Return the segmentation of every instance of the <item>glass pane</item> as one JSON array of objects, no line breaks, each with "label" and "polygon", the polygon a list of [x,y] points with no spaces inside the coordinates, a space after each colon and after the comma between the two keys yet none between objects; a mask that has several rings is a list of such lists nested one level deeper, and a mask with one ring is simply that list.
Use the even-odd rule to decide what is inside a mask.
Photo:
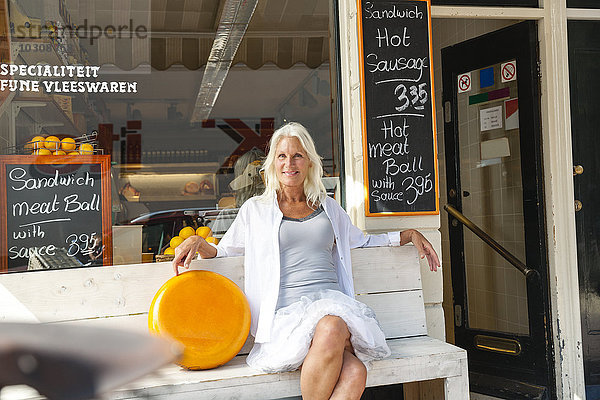
[{"label": "glass pane", "polygon": [[572,8],[583,8],[598,9],[600,8],[600,4],[598,4],[597,0],[567,0],[567,7]]},{"label": "glass pane", "polygon": [[[525,261],[522,184],[518,116],[518,98],[516,74],[516,62],[507,59],[507,63],[501,63],[459,75],[457,84],[459,89],[458,102],[460,157],[460,175],[462,190],[462,212],[470,219],[520,260]],[[469,328],[513,333],[527,335],[529,331],[526,284],[525,277],[479,238],[464,228]]]},{"label": "glass pane", "polygon": [[[242,203],[252,195],[260,194],[264,188],[259,171],[267,142],[275,129],[287,121],[299,121],[311,132],[324,163],[325,185],[332,194],[338,189],[339,164],[336,147],[339,140],[333,129],[330,59],[329,0],[318,0],[307,4],[277,0],[241,1],[230,9],[224,0],[174,2],[139,0],[123,3],[87,0],[17,0],[9,2],[8,26],[2,26],[11,41],[3,41],[0,102],[0,157],[40,155],[59,151],[52,140],[40,150],[41,142],[26,144],[35,137],[75,140],[74,148],[64,152],[77,152],[82,145],[92,146],[88,153],[111,158],[110,230],[113,241],[113,264],[138,263],[164,254],[184,227],[208,226],[216,241],[223,235]],[[65,217],[58,213],[45,219],[58,220],[44,224],[32,216],[12,223],[36,225],[45,235],[37,238],[40,245],[55,240],[56,253],[65,253],[74,263],[64,263],[30,252],[32,240],[9,237],[1,248],[0,259],[6,261],[8,248],[24,249],[20,256],[10,260],[8,271],[32,269],[31,257],[37,257],[46,268],[103,264],[100,247],[95,249],[94,258],[78,253],[75,261],[64,236],[69,228],[59,229]],[[77,214],[77,218],[101,221],[99,210],[94,214]],[[31,202],[37,196],[54,196],[50,189],[30,194]],[[50,158],[37,158],[41,163],[52,164]],[[35,178],[48,179],[54,172]]]}]

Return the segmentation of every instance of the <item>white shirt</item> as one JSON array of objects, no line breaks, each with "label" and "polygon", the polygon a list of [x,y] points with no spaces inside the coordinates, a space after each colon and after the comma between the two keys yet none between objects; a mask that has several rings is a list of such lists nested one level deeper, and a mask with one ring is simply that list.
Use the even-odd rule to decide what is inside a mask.
[{"label": "white shirt", "polygon": [[[249,302],[251,311],[251,333],[255,338],[256,343],[269,342],[271,329],[279,294],[280,274],[279,229],[283,215],[279,208],[276,197],[271,198],[254,197],[246,201],[239,210],[237,217],[216,247],[217,257],[238,256],[244,255],[245,277],[245,293]],[[322,204],[325,212],[333,227],[335,237],[334,260],[339,284],[344,293],[353,298],[354,294],[350,250],[357,247],[396,246],[400,245],[400,232],[391,232],[386,234],[366,235],[351,223],[349,216],[333,198],[326,197]]]}]

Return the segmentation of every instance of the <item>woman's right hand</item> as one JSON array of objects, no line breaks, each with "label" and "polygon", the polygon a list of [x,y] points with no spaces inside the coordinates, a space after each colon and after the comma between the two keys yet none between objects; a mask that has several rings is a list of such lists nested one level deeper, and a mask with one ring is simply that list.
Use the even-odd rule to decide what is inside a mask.
[{"label": "woman's right hand", "polygon": [[191,262],[195,257],[203,242],[207,244],[205,240],[200,236],[193,235],[184,240],[180,245],[175,248],[175,256],[172,262],[173,270],[174,268],[175,275],[179,275],[179,266],[183,266],[184,268],[188,269]]},{"label": "woman's right hand", "polygon": [[175,249],[175,256],[172,263],[175,275],[179,275],[179,266],[182,266],[188,270],[191,262],[195,258],[197,253],[199,254],[201,258],[214,258],[217,254],[217,249],[200,236],[195,235],[188,238],[178,246]]}]

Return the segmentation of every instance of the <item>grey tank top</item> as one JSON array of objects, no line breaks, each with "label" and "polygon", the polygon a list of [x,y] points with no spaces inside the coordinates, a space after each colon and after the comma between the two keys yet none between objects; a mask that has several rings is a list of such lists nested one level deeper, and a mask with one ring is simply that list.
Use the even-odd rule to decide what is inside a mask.
[{"label": "grey tank top", "polygon": [[279,233],[281,275],[279,295],[277,309],[287,306],[299,300],[303,296],[322,290],[328,289],[341,291],[333,261],[334,232],[331,223],[321,207],[310,215],[301,219],[293,219],[284,217],[280,226]]}]

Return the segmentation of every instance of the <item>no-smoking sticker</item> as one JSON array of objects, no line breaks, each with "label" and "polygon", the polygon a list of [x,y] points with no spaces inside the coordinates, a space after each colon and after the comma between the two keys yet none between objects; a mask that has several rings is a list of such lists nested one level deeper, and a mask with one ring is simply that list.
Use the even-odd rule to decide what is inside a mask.
[{"label": "no-smoking sticker", "polygon": [[470,72],[458,75],[457,86],[458,84],[458,93],[462,93],[470,91],[472,86],[471,81],[471,74]]},{"label": "no-smoking sticker", "polygon": [[504,83],[516,80],[516,60],[514,60],[501,64],[501,82]]}]

